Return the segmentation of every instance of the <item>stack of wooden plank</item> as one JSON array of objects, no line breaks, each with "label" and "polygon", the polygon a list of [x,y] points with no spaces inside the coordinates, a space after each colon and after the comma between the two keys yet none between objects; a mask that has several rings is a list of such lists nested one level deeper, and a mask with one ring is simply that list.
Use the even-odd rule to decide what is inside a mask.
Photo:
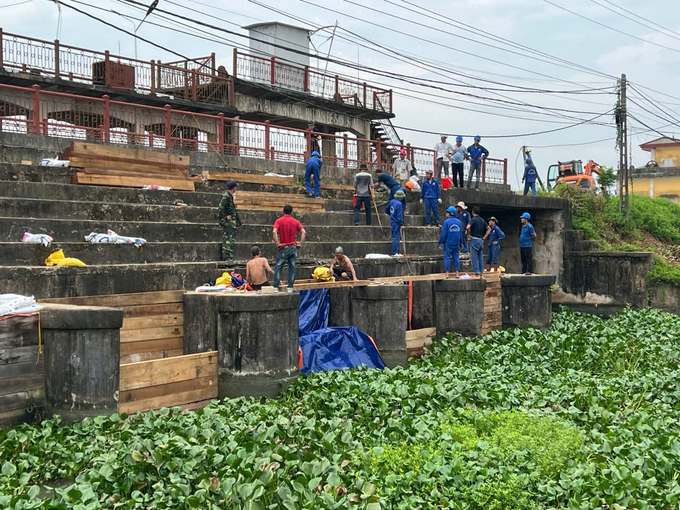
[{"label": "stack of wooden plank", "polygon": [[317,198],[309,198],[303,195],[284,193],[250,192],[239,191],[234,195],[234,201],[236,205],[244,209],[253,209],[262,210],[281,211],[285,205],[289,204],[298,212],[325,212],[325,200]]},{"label": "stack of wooden plank", "polygon": [[140,188],[147,185],[155,185],[166,186],[176,190],[195,191],[194,182],[189,176],[189,156],[185,156],[148,150],[84,142],[73,142],[59,157],[69,160],[69,166],[81,169],[73,175],[73,184],[131,187]]},{"label": "stack of wooden plank", "polygon": [[258,174],[253,174],[229,172],[217,172],[205,171],[201,174],[205,180],[214,181],[224,181],[224,182],[233,180],[240,183],[248,183],[266,185],[292,186],[296,184],[296,179],[293,177],[269,176]]},{"label": "stack of wooden plank", "polygon": [[436,327],[430,327],[426,328],[406,331],[406,336],[407,358],[419,358],[425,354],[425,348],[431,346],[432,342],[432,338],[436,336]]},{"label": "stack of wooden plank", "polygon": [[492,331],[499,330],[502,328],[502,299],[500,273],[494,272],[486,272],[482,274],[487,284],[484,297],[484,314],[481,333],[485,335]]}]

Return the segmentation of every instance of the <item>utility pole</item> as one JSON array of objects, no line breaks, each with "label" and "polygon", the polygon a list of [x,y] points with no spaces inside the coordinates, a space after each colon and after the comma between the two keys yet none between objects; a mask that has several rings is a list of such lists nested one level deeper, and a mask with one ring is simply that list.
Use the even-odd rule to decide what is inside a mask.
[{"label": "utility pole", "polygon": [[[531,156],[531,152],[529,148],[526,146],[522,146],[523,161],[523,165],[526,165],[526,161],[527,157],[531,158],[533,164],[533,157]],[[546,189],[541,179],[540,174],[537,167],[536,171],[539,184],[542,189]],[[535,162],[533,166],[536,166]]]},{"label": "utility pole", "polygon": [[628,140],[627,117],[626,93],[627,83],[625,74],[622,74],[619,85],[619,104],[616,113],[616,120],[618,131],[619,157],[619,212],[625,212],[627,221],[629,218],[629,177],[628,154]]}]

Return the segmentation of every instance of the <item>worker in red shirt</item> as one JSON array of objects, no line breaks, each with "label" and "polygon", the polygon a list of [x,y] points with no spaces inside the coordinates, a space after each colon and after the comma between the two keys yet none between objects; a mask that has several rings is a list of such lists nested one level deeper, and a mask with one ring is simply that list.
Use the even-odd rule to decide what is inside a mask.
[{"label": "worker in red shirt", "polygon": [[[279,289],[281,271],[285,263],[288,267],[288,275],[287,292],[293,292],[297,254],[297,250],[301,247],[305,240],[306,236],[306,232],[298,220],[292,217],[293,207],[290,205],[285,205],[283,209],[283,216],[277,219],[273,227],[273,239],[278,248],[274,273],[274,288],[277,293]],[[300,241],[297,243],[297,232],[301,233]]]}]

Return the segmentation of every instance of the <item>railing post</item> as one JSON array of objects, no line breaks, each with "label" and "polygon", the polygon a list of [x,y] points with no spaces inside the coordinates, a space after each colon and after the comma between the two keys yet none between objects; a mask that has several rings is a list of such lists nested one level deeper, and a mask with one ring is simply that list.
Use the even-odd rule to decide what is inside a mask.
[{"label": "railing post", "polygon": [[270,121],[266,120],[264,124],[265,124],[264,140],[265,150],[265,159],[269,160],[270,158]]},{"label": "railing post", "polygon": [[504,158],[503,163],[503,182],[506,186],[507,184],[507,176],[508,162],[507,158]]},{"label": "railing post", "polygon": [[348,135],[345,133],[343,136],[343,160],[344,168],[348,168]]},{"label": "railing post", "polygon": [[54,49],[55,55],[54,53],[55,67],[55,78],[60,78],[60,57],[59,59],[60,51],[60,47],[59,40],[55,38],[54,43]]},{"label": "railing post", "polygon": [[0,68],[1,70],[4,66],[3,55],[3,31],[1,27],[0,28]]},{"label": "railing post", "polygon": [[393,98],[392,89],[390,89],[389,92],[389,113],[392,113],[392,102]]},{"label": "railing post", "polygon": [[484,184],[487,181],[485,180],[486,174],[486,159],[482,159],[481,172],[481,179]]},{"label": "railing post", "polygon": [[150,80],[151,78],[150,90],[151,94],[156,92],[156,80],[155,71],[156,73],[155,64],[155,60],[152,59],[150,62]]},{"label": "railing post", "polygon": [[108,78],[110,74],[110,55],[109,50],[105,50],[105,60],[104,75],[103,80],[104,78],[104,86],[108,85]]},{"label": "railing post", "polygon": [[382,159],[381,146],[382,144],[380,140],[376,140],[376,149],[377,147],[376,162],[377,166],[382,169],[381,167],[382,163]]},{"label": "railing post", "polygon": [[49,128],[48,119],[46,118],[42,120],[42,134],[46,136],[49,134]]},{"label": "railing post", "polygon": [[193,69],[191,76],[192,82],[191,89],[192,101],[196,101],[197,93],[197,79],[198,73],[194,70]]},{"label": "railing post", "polygon": [[220,112],[218,115],[219,122],[218,127],[218,150],[220,154],[224,154],[224,126],[225,128],[224,119],[224,113]]},{"label": "railing post", "polygon": [[303,91],[308,93],[309,89],[309,67],[305,65],[304,71],[303,86]]},{"label": "railing post", "polygon": [[170,105],[165,105],[165,135],[166,151],[171,151],[171,136],[172,132],[171,121],[171,114],[172,114]]},{"label": "railing post", "polygon": [[[433,172],[433,175],[437,175],[436,171],[437,169],[437,152],[435,151],[433,151],[433,158],[432,162],[433,166],[432,168]],[[437,176],[440,178],[441,178],[441,176]]]},{"label": "railing post", "polygon": [[363,107],[367,108],[367,85],[364,81],[363,86]]},{"label": "railing post", "polygon": [[189,78],[188,71],[188,62],[185,62],[185,67],[183,72],[184,84],[184,99],[189,99],[189,86],[188,82]]},{"label": "railing post", "polygon": [[406,146],[407,157],[410,161],[412,165],[414,164],[413,151],[409,142]]},{"label": "railing post", "polygon": [[[338,95],[339,93],[339,79],[338,75],[335,75],[335,88],[334,97]],[[322,97],[324,91],[322,89]]]},{"label": "railing post", "polygon": [[214,52],[212,52],[211,55],[210,60],[211,58],[211,65],[212,75],[215,76],[216,74],[216,56]]},{"label": "railing post", "polygon": [[229,88],[228,92],[229,96],[229,105],[234,108],[235,102],[235,94],[234,79],[230,77],[228,87]]},{"label": "railing post", "polygon": [[271,160],[275,160],[275,148],[276,147],[272,146],[270,148],[270,158]]},{"label": "railing post", "polygon": [[310,125],[307,129],[305,134],[306,142],[305,157],[305,161],[311,157],[311,140],[312,128]]},{"label": "railing post", "polygon": [[274,85],[275,83],[275,66],[276,64],[275,57],[271,57],[271,62],[270,66],[271,68],[270,77],[271,85]]},{"label": "railing post", "polygon": [[104,101],[103,114],[103,138],[105,142],[110,142],[110,98],[108,94],[103,96]]},{"label": "railing post", "polygon": [[34,134],[40,134],[40,86],[36,84],[32,86],[33,92],[33,111],[32,126],[32,130]]},{"label": "railing post", "polygon": [[237,48],[233,48],[233,70],[232,74],[233,78],[237,78],[237,68],[238,68],[237,64],[238,56],[238,52]]},{"label": "railing post", "polygon": [[158,88],[162,88],[161,74],[162,72],[161,65],[161,61],[159,60],[156,62],[157,66],[157,74],[156,85]]}]

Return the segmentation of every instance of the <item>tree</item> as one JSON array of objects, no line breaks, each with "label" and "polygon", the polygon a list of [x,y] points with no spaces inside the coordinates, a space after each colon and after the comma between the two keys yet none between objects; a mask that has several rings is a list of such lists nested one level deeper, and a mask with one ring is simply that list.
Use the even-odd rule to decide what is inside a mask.
[{"label": "tree", "polygon": [[601,188],[604,195],[609,196],[611,188],[615,184],[617,179],[614,171],[612,167],[602,167],[599,169],[599,173],[597,177],[597,181]]}]

